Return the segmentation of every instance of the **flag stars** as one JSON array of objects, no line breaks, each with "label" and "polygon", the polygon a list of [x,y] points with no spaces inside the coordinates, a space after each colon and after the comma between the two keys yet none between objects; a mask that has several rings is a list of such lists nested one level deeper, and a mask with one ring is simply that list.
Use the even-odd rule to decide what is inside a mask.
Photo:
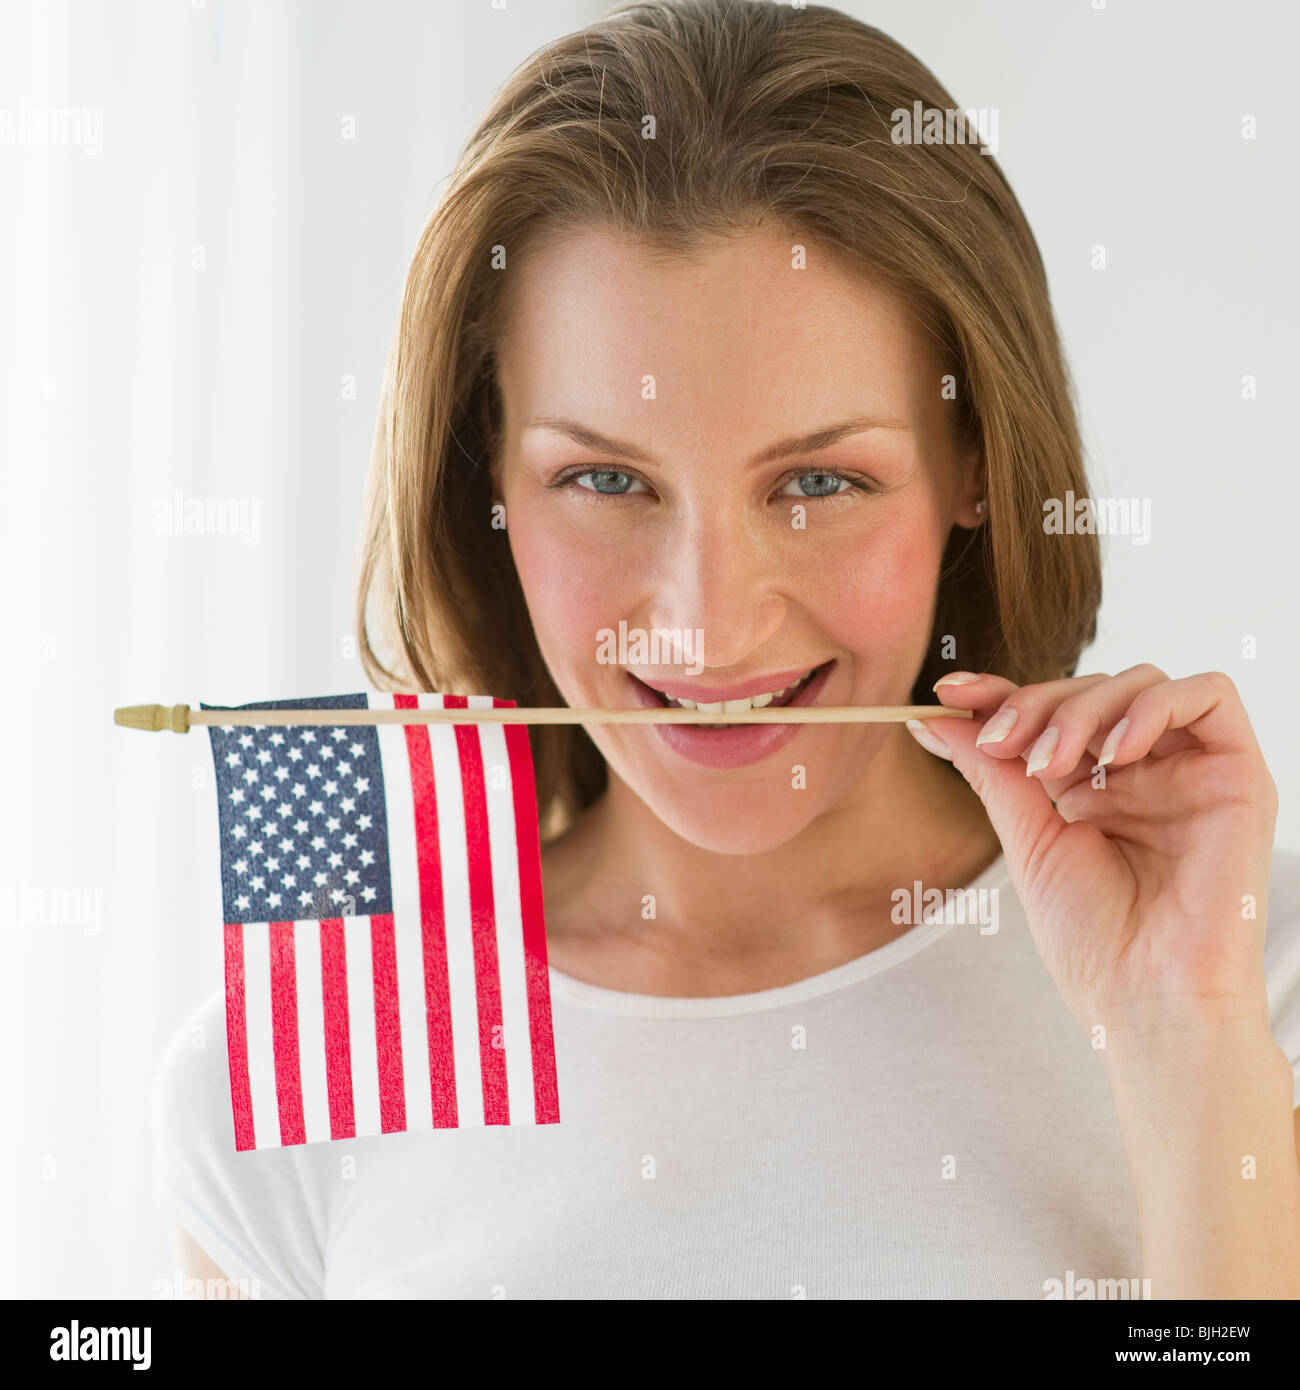
[{"label": "flag stars", "polygon": [[[260,922],[352,912],[391,912],[377,732],[342,726],[319,728],[242,726],[212,741],[220,798],[227,921]],[[378,786],[381,793],[378,804],[368,799]]]}]

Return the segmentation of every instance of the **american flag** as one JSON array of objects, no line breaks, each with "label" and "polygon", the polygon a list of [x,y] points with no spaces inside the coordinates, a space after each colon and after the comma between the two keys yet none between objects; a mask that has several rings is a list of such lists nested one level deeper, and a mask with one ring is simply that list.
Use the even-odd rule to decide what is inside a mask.
[{"label": "american flag", "polygon": [[[547,1124],[559,1121],[532,761],[523,725],[414,725],[208,726],[216,771],[221,848],[228,1052],[236,1150],[249,1150],[412,1130],[491,1124]],[[513,703],[482,696],[359,694],[247,704],[239,709],[508,707]]]}]

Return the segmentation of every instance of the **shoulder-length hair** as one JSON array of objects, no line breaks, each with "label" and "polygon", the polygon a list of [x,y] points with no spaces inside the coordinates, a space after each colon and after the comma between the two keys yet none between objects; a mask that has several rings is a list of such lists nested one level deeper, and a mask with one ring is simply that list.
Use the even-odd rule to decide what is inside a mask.
[{"label": "shoulder-length hair", "polygon": [[[1080,439],[1040,253],[1007,179],[962,118],[940,144],[897,138],[905,113],[958,110],[928,68],[886,35],[831,8],[717,0],[636,0],[533,54],[505,83],[469,141],[417,244],[387,365],[371,466],[356,620],[365,672],[379,688],[490,694],[528,706],[563,703],[539,653],[504,529],[494,514],[489,464],[498,446],[501,412],[494,360],[505,282],[533,233],[596,220],[668,253],[688,253],[709,237],[771,219],[827,247],[843,265],[899,292],[952,368],[958,426],[979,446],[986,469],[988,512],[976,530],[954,527],[944,554],[930,646],[911,698],[932,703],[931,683],[954,664],[1028,683],[1069,675],[1093,635],[1101,588],[1099,550],[1094,534],[1045,534],[1043,500],[1087,496]],[[602,792],[607,775],[602,756],[581,727],[530,727],[542,836],[553,835]]]}]

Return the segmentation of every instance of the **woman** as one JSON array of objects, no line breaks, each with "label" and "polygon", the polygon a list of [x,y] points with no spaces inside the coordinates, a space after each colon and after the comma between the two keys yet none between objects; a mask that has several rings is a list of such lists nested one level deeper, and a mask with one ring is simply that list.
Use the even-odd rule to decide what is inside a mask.
[{"label": "woman", "polygon": [[[492,104],[420,242],[406,288],[377,437],[360,605],[366,667],[378,684],[580,706],[933,703],[974,715],[897,725],[602,726],[533,730],[562,1122],[553,1127],[411,1134],[240,1155],[231,1149],[224,1049],[172,1047],[160,1078],[160,1192],[172,1206],[187,1269],[258,1280],[262,1296],[836,1297],[1300,1296],[1300,1181],[1292,1107],[1300,1096],[1300,864],[1271,850],[1277,795],[1233,683],[1218,671],[1175,680],[1150,665],[1074,677],[1101,598],[1096,535],[1044,525],[1053,503],[1089,496],[1070,395],[1037,246],[1003,175],[972,138],[910,139],[897,113],[957,108],[930,72],[886,36],[827,8],[663,2],[630,5],[533,55]],[[609,643],[621,631],[679,635],[678,649]]]}]

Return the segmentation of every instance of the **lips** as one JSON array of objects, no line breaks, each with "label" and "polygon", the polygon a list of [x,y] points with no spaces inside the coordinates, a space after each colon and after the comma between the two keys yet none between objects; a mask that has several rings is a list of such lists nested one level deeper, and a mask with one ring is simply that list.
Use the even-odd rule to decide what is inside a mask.
[{"label": "lips", "polygon": [[[797,697],[799,690],[815,676],[822,667],[813,667],[791,680],[785,675],[756,679],[750,692],[733,694],[728,691],[726,698],[706,699],[702,691],[696,696],[688,696],[681,689],[675,694],[645,682],[641,682],[668,707],[695,710],[705,713],[740,713],[752,709],[783,706],[790,703]],[[776,680],[784,680],[786,684],[774,689],[771,683]],[[711,727],[729,727],[724,725]]]},{"label": "lips", "polygon": [[[653,724],[654,736],[679,755],[696,764],[719,770],[743,768],[771,756],[798,736],[806,740],[820,737],[815,726],[775,722],[695,725],[680,723]],[[806,706],[819,702],[838,664],[834,659],[813,669],[807,680],[801,679],[806,673],[796,670],[753,679],[708,691],[684,682],[675,682],[674,706],[683,697],[696,699],[697,708],[727,701],[698,701],[698,694],[724,694],[731,700],[744,699],[750,706],[753,694],[772,693],[777,681],[787,682],[780,704]],[[633,703],[645,708],[669,707],[670,697],[625,671]],[[694,687],[696,697],[685,693]]]}]

